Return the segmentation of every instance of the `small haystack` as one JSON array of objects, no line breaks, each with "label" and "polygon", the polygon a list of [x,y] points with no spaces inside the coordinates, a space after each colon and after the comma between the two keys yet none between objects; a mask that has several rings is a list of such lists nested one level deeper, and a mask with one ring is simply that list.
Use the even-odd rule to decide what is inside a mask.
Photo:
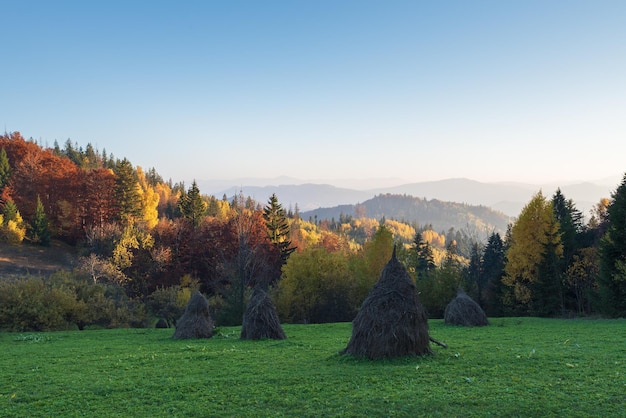
[{"label": "small haystack", "polygon": [[429,344],[428,324],[426,314],[418,298],[415,286],[404,266],[396,259],[395,248],[391,259],[384,268],[378,281],[370,292],[353,322],[353,329],[352,336],[347,346],[341,353],[374,359],[433,354]]},{"label": "small haystack", "polygon": [[176,323],[176,329],[173,338],[180,339],[212,338],[214,324],[209,313],[209,305],[207,299],[197,290],[189,300],[184,313]]},{"label": "small haystack", "polygon": [[488,320],[485,313],[478,303],[477,303],[460,289],[459,290],[457,295],[446,307],[444,313],[444,323],[447,324],[467,326],[484,326],[488,325]]},{"label": "small haystack", "polygon": [[267,293],[256,286],[248,303],[243,317],[243,321],[240,338],[246,340],[270,339],[281,340],[287,338],[281,326],[275,307]]}]

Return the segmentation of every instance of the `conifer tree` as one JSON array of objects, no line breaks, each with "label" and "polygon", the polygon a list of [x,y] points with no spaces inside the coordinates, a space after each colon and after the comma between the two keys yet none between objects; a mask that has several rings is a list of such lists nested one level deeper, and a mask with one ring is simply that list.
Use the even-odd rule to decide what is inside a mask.
[{"label": "conifer tree", "polygon": [[9,198],[5,204],[2,212],[4,217],[4,222],[5,224],[10,221],[14,221],[18,220],[18,216],[21,221],[21,217],[20,215],[17,207],[14,201],[10,199]]},{"label": "conifer tree", "polygon": [[179,200],[179,208],[183,217],[189,219],[194,227],[199,226],[207,210],[207,204],[202,199],[199,189],[195,180],[194,180],[188,192],[182,194]]},{"label": "conifer tree", "polygon": [[32,236],[31,238],[33,242],[43,246],[49,246],[51,238],[49,229],[48,224],[48,220],[44,208],[43,203],[38,195],[36,208],[32,224]]},{"label": "conifer tree", "polygon": [[555,260],[557,267],[555,272],[564,286],[563,293],[563,304],[571,309],[575,309],[575,291],[569,286],[567,286],[568,280],[567,273],[569,266],[573,263],[574,257],[583,246],[584,229],[582,213],[576,209],[573,201],[565,198],[559,188],[552,197],[552,203],[555,219],[557,220],[559,227],[560,238],[563,245],[563,257],[559,260]]},{"label": "conifer tree", "polygon": [[413,240],[413,246],[415,253],[415,260],[416,258],[415,267],[416,275],[418,280],[425,279],[428,275],[435,267],[434,257],[432,249],[428,242],[424,240],[421,233],[417,232]]},{"label": "conifer tree", "polygon": [[608,228],[600,243],[600,274],[598,279],[600,302],[599,308],[604,314],[615,317],[626,316],[626,173],[621,183],[612,196],[612,200],[608,208]]},{"label": "conifer tree", "polygon": [[278,246],[280,253],[280,257],[282,265],[286,264],[289,257],[296,248],[291,246],[290,233],[290,226],[284,209],[278,201],[278,197],[273,193],[263,211],[263,215],[268,231],[268,235],[271,242]]},{"label": "conifer tree", "polygon": [[472,243],[469,264],[463,269],[466,285],[465,292],[483,308],[483,303],[482,296],[484,288],[485,288],[484,277],[482,273],[482,252],[479,243]]},{"label": "conifer tree", "polygon": [[0,191],[6,186],[10,177],[11,173],[11,169],[6,151],[4,147],[0,151]]},{"label": "conifer tree", "polygon": [[502,297],[502,277],[504,276],[505,254],[505,244],[498,233],[493,232],[489,237],[482,256],[482,260],[481,271],[484,284],[483,291],[481,298],[484,304],[483,308],[488,316],[500,316],[504,313],[502,309],[501,301]]},{"label": "conifer tree", "polygon": [[116,174],[115,183],[115,195],[119,210],[119,216],[122,221],[126,223],[132,223],[141,217],[141,200],[137,175],[130,161],[125,158],[121,161],[117,161],[114,172]]}]

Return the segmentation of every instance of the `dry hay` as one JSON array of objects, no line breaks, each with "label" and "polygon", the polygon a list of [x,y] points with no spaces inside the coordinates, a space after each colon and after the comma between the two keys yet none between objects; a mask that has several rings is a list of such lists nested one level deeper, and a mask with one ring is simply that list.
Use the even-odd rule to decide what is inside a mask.
[{"label": "dry hay", "polygon": [[164,318],[159,318],[155,325],[155,328],[169,328],[169,324],[167,322]]},{"label": "dry hay", "polygon": [[444,323],[447,324],[467,326],[484,326],[488,325],[488,320],[485,313],[479,304],[461,290],[460,289],[457,295],[446,307],[444,313]]},{"label": "dry hay", "polygon": [[184,313],[176,323],[176,329],[173,338],[178,339],[187,339],[208,338],[212,338],[214,324],[209,313],[209,305],[207,299],[197,290],[189,300]]},{"label": "dry hay", "polygon": [[246,308],[244,315],[240,338],[246,340],[270,339],[281,340],[286,338],[285,334],[281,326],[275,307],[267,293],[259,288],[255,288]]},{"label": "dry hay", "polygon": [[368,295],[353,322],[353,329],[352,336],[347,346],[341,353],[374,359],[433,354],[429,344],[428,324],[426,314],[418,298],[414,283],[403,265],[396,259],[395,248],[392,257],[384,268],[378,281]]}]

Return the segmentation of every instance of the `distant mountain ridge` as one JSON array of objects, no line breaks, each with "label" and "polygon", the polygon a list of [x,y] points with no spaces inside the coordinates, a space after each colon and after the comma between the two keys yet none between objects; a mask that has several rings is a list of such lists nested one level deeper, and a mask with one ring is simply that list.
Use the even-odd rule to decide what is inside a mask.
[{"label": "distant mountain ridge", "polygon": [[[484,183],[464,178],[449,179],[414,183],[399,183],[398,179],[377,179],[367,180],[373,184],[382,183],[386,186],[364,189],[356,189],[327,184],[304,182],[290,177],[281,177],[273,179],[247,179],[211,181],[197,181],[202,192],[220,197],[225,194],[230,198],[240,191],[260,202],[267,202],[272,193],[276,194],[285,208],[293,208],[297,205],[300,211],[308,211],[321,208],[360,203],[381,194],[404,194],[416,197],[452,202],[486,206],[512,217],[518,216],[521,210],[539,190],[549,199],[559,186],[565,197],[574,201],[577,207],[585,216],[589,216],[589,211],[602,197],[609,197],[619,183],[619,177],[612,186],[609,178],[596,182],[581,182],[567,183],[560,186],[555,184],[537,185],[518,183]],[[362,187],[366,185],[365,181],[341,180],[343,184],[353,183]]]},{"label": "distant mountain ridge", "polygon": [[381,194],[356,205],[341,205],[330,208],[322,208],[301,213],[302,218],[306,220],[310,218],[320,220],[339,220],[342,215],[356,216],[357,211],[362,216],[375,219],[387,218],[411,223],[415,222],[422,226],[431,225],[434,230],[440,232],[453,228],[473,233],[478,237],[484,239],[492,232],[504,233],[510,220],[508,216],[485,206],[473,205],[451,202],[446,202],[435,199],[430,200],[401,194]]}]

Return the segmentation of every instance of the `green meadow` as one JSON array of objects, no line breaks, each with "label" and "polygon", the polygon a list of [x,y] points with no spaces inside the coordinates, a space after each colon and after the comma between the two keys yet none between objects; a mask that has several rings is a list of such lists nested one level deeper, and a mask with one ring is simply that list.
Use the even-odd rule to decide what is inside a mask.
[{"label": "green meadow", "polygon": [[125,329],[38,333],[0,333],[0,417],[46,417],[99,416],[167,417],[394,416],[404,417],[425,416],[533,416],[602,417],[623,416],[626,405],[626,320],[568,320],[525,318],[496,318],[489,327],[469,328],[446,326],[439,320],[430,320],[430,336],[448,344],[448,349],[433,345],[435,356],[372,361],[337,355],[350,338],[352,324],[284,325],[287,340],[242,341],[238,339],[240,327],[219,328],[213,338],[206,340],[172,340],[173,329]]}]

